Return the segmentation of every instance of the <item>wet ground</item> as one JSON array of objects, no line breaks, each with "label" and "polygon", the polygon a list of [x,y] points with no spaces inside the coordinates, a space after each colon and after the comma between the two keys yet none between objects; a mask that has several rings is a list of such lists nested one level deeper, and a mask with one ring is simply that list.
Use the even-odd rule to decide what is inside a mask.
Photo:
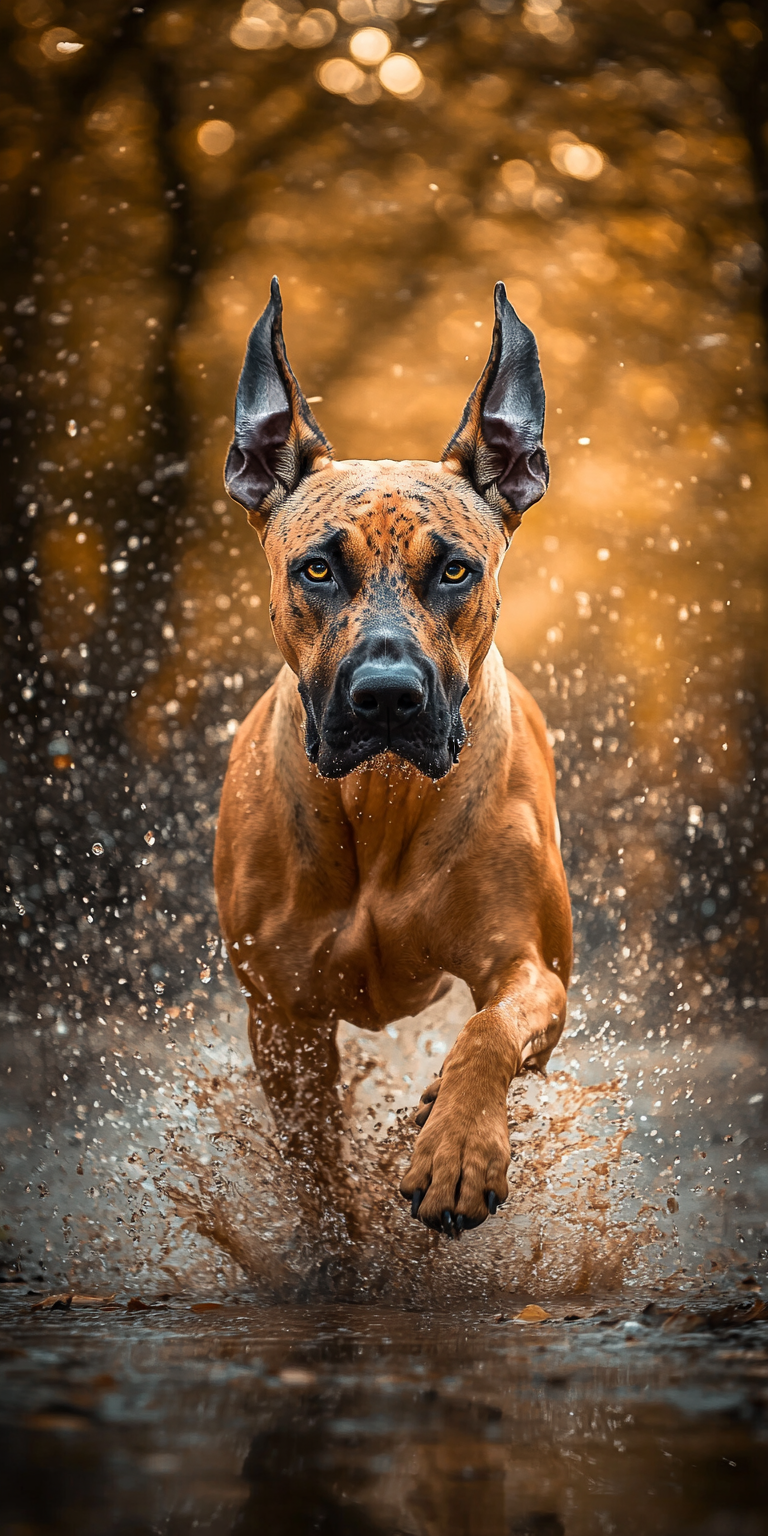
[{"label": "wet ground", "polygon": [[446,1312],[322,1306],[262,1307],[243,1297],[213,1303],[190,1297],[122,1299],[107,1309],[34,1310],[40,1296],[0,1296],[3,1536],[223,1533],[330,1533],[340,1536],[565,1536],[759,1536],[768,1529],[768,1321],[743,1321],[761,1309],[748,1289],[728,1307],[688,1294],[682,1307],[655,1293],[631,1306],[585,1298],[530,1323],[480,1307]]}]

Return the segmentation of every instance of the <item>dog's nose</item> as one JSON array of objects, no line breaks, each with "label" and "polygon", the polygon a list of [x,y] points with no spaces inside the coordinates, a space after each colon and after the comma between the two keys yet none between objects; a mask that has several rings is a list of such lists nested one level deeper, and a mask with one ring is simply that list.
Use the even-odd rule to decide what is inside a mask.
[{"label": "dog's nose", "polygon": [[388,665],[372,662],[365,663],[356,669],[350,684],[350,700],[353,711],[362,720],[370,724],[403,725],[416,717],[424,708],[426,701],[426,687],[416,667],[405,661]]}]

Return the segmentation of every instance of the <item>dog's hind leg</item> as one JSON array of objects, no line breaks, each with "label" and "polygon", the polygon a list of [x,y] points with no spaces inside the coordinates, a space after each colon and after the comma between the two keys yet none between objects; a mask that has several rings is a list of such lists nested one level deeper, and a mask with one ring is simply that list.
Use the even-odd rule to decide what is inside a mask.
[{"label": "dog's hind leg", "polygon": [[336,1037],[337,1023],[291,1019],[275,1007],[252,1001],[249,1020],[249,1038],[256,1066],[276,1126],[278,1142],[297,1179],[299,1198],[309,1221],[327,1221],[330,1212],[341,1212],[348,1231],[354,1227],[352,1194],[343,1160],[342,1138],[343,1112],[337,1089],[340,1067]]}]

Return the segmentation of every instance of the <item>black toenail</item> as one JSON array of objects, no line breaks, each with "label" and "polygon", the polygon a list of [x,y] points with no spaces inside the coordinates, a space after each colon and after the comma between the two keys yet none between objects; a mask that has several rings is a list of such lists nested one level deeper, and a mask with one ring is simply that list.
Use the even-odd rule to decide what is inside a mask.
[{"label": "black toenail", "polygon": [[486,1202],[489,1214],[493,1216],[496,1212],[499,1204],[497,1194],[492,1190],[486,1192]]},{"label": "black toenail", "polygon": [[414,1218],[418,1216],[419,1208],[423,1199],[423,1191],[420,1189],[416,1189],[413,1193],[411,1201],[411,1214]]}]

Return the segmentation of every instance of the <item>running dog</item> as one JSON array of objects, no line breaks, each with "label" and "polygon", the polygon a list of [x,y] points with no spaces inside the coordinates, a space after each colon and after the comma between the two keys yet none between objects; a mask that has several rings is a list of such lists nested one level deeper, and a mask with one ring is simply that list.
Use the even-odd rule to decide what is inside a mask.
[{"label": "running dog", "polygon": [[283,1145],[330,1204],[351,1205],[340,1152],[338,1021],[375,1031],[432,1003],[456,976],[467,982],[476,1008],[422,1099],[413,1154],[399,1189],[419,1221],[452,1237],[485,1221],[505,1200],[510,1152],[506,1092],[523,1068],[544,1067],[563,1030],[572,953],[570,906],[559,848],[554,769],[541,712],[494,646],[500,566],[522,514],[545,493],[550,472],[542,440],[545,398],[535,340],[497,284],[491,355],[440,462],[336,460],[288,364],[283,336],[281,295],[275,278],[268,305],[251,332],[237,392],[234,436],[224,469],[226,487],[260,537],[272,575],[270,619],[285,665],[238,730],[224,783],[215,854],[215,877],[221,923],[230,959],[248,1002],[252,1053]]}]

